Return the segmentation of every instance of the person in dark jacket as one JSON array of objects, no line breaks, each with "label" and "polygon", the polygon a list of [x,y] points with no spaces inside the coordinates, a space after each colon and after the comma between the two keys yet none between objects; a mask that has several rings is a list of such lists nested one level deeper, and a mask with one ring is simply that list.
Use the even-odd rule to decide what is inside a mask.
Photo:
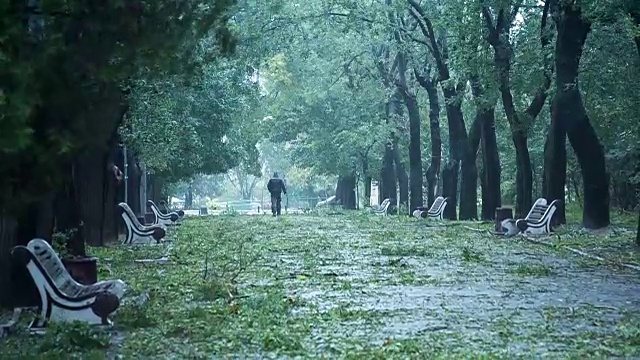
[{"label": "person in dark jacket", "polygon": [[267,182],[267,188],[271,196],[271,208],[273,216],[279,216],[281,213],[281,207],[282,193],[286,194],[286,188],[283,180],[279,178],[277,172],[275,172],[272,178]]}]

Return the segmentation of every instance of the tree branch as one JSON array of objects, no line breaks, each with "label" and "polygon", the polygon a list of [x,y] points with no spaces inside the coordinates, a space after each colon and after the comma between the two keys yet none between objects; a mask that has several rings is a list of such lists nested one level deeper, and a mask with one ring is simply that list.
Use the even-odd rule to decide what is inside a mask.
[{"label": "tree branch", "polygon": [[481,5],[481,11],[488,31],[488,35],[486,37],[487,42],[493,46],[498,46],[499,36],[498,31],[496,26],[494,26],[492,16],[489,9],[486,5]]},{"label": "tree branch", "polygon": [[437,43],[432,23],[420,5],[414,0],[407,0],[415,12],[410,11],[411,16],[417,20],[423,34],[428,40],[431,45],[432,54],[439,72],[440,81],[448,80],[450,76],[449,72]]},{"label": "tree branch", "polygon": [[346,13],[328,12],[327,15],[331,16],[346,17],[350,18],[354,17],[357,19],[370,23],[375,23],[375,21],[371,19],[361,16],[358,15],[354,16],[352,14],[348,13]]},{"label": "tree branch", "polygon": [[[554,70],[551,61],[545,57],[544,64],[545,65],[543,71],[544,81],[541,87],[537,91],[525,112],[530,118],[535,118],[539,114],[543,107],[548,94],[547,92],[551,85],[551,76]],[[548,21],[549,11],[551,3],[551,0],[547,0],[544,5],[541,23],[540,39],[543,51],[550,44],[552,36],[552,32],[549,28]]]}]

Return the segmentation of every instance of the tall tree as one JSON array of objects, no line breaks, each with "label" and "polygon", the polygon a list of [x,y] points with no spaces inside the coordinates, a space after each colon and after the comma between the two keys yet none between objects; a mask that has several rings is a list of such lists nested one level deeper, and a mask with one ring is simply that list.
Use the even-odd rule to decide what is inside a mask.
[{"label": "tall tree", "polygon": [[[495,19],[491,12],[491,8],[484,4],[480,8],[485,21],[487,34],[486,39],[494,50],[494,60],[498,75],[498,82],[504,110],[511,130],[516,157],[516,214],[523,216],[532,206],[533,175],[530,155],[527,142],[527,133],[532,121],[538,116],[546,101],[548,89],[551,83],[550,68],[543,69],[544,75],[544,80],[523,115],[519,113],[514,102],[511,86],[511,71],[514,52],[510,38],[511,25],[519,11],[521,1],[512,6],[500,4],[495,8]],[[551,36],[547,28],[547,21],[549,10],[549,2],[546,1],[542,15],[540,41],[543,49],[550,43]]]},{"label": "tall tree", "polygon": [[597,135],[591,124],[583,103],[578,81],[579,67],[586,39],[591,29],[591,22],[584,16],[580,5],[557,0],[548,0],[551,6],[557,30],[557,37],[555,51],[556,87],[555,97],[553,101],[554,110],[552,115],[566,134],[579,162],[582,171],[584,196],[583,217],[582,223],[585,228],[594,229],[605,227],[610,224],[610,211],[609,176],[606,169],[604,152]]},{"label": "tall tree", "polygon": [[429,67],[421,74],[414,68],[415,77],[422,87],[426,90],[429,102],[429,123],[431,147],[431,151],[430,162],[425,175],[427,183],[427,205],[430,207],[435,200],[437,190],[438,180],[440,177],[442,153],[442,144],[439,120],[440,112],[439,96],[437,89],[437,77],[430,73],[432,68]]},{"label": "tall tree", "polygon": [[[475,192],[477,184],[477,170],[475,175],[466,169],[475,168],[475,158],[469,150],[468,138],[462,110],[461,108],[462,98],[460,91],[456,86],[456,82],[452,79],[446,54],[448,50],[443,35],[439,41],[430,18],[422,6],[416,0],[407,0],[411,8],[409,13],[417,22],[423,35],[426,39],[425,46],[433,58],[438,74],[438,81],[444,94],[449,131],[449,154],[450,158],[443,170],[443,195],[449,199],[448,205],[445,209],[445,219],[457,219],[458,187],[458,178],[462,166],[461,193],[468,193],[465,189]],[[466,198],[464,203],[461,202],[460,216],[462,220],[477,218],[477,199]]]}]

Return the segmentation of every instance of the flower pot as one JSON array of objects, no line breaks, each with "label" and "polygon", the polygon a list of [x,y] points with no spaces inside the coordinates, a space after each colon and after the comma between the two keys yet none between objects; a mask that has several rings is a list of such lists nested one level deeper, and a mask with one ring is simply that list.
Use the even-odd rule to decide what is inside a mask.
[{"label": "flower pot", "polygon": [[87,285],[93,284],[97,282],[97,257],[80,257],[78,258],[66,258],[62,259],[63,264],[73,279],[82,284]]}]

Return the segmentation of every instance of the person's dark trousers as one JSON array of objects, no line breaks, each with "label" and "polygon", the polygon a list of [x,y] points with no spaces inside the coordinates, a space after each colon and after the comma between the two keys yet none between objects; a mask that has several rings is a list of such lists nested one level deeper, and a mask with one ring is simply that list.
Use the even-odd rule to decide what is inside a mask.
[{"label": "person's dark trousers", "polygon": [[281,194],[271,194],[271,207],[272,213],[275,217],[275,215],[280,215],[281,213]]}]

